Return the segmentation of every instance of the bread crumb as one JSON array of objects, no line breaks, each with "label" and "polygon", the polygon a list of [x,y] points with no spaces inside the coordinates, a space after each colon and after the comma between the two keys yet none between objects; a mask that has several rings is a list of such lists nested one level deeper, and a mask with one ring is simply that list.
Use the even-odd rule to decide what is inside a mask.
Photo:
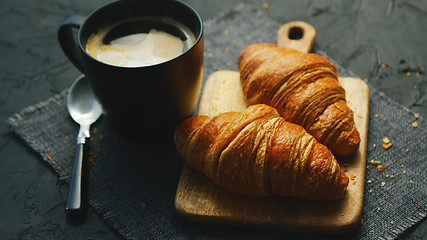
[{"label": "bread crumb", "polygon": [[417,128],[418,126],[418,124],[415,120],[412,124],[413,128]]},{"label": "bread crumb", "polygon": [[381,185],[382,187],[386,185],[386,183],[385,182],[381,182]]},{"label": "bread crumb", "polygon": [[389,149],[392,145],[392,144],[388,137],[384,137],[386,138],[383,138],[382,142],[383,140],[383,142],[382,146],[384,150],[385,150]]},{"label": "bread crumb", "polygon": [[386,64],[381,64],[381,68],[383,68],[383,69],[387,67]]},{"label": "bread crumb", "polygon": [[383,171],[384,171],[386,167],[382,165],[378,165],[377,167],[378,171],[382,172]]},{"label": "bread crumb", "polygon": [[409,70],[407,73],[406,71],[406,76],[410,76],[411,74],[411,72]]},{"label": "bread crumb", "polygon": [[394,224],[394,221],[390,221],[391,224]]},{"label": "bread crumb", "polygon": [[387,173],[385,177],[388,178],[389,176]]},{"label": "bread crumb", "polygon": [[403,170],[403,174],[406,174],[406,170]]},{"label": "bread crumb", "polygon": [[414,116],[415,120],[419,118],[419,114],[417,113],[415,113]]},{"label": "bread crumb", "polygon": [[267,3],[263,3],[262,7],[265,9],[268,9],[269,8],[269,4]]},{"label": "bread crumb", "polygon": [[375,114],[375,117],[378,118],[379,116],[379,114]]},{"label": "bread crumb", "polygon": [[366,182],[371,183],[372,183],[372,180],[369,180]]},{"label": "bread crumb", "polygon": [[414,183],[413,180],[410,180],[410,183],[413,184]]},{"label": "bread crumb", "polygon": [[394,175],[391,175],[390,178],[394,178]]},{"label": "bread crumb", "polygon": [[371,160],[370,163],[374,164],[378,164],[381,162],[377,160]]},{"label": "bread crumb", "polygon": [[374,191],[371,189],[367,191],[370,193],[372,193]]},{"label": "bread crumb", "polygon": [[47,156],[48,161],[49,160],[52,160],[51,156]]},{"label": "bread crumb", "polygon": [[362,225],[364,221],[363,222],[363,218],[362,217],[360,224]]}]

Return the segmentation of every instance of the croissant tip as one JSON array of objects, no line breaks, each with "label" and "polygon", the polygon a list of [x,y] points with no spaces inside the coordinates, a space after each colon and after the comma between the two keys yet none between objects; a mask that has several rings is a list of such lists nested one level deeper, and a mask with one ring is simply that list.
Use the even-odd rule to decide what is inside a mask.
[{"label": "croissant tip", "polygon": [[345,143],[345,145],[343,145],[336,147],[333,149],[332,150],[333,153],[338,156],[349,156],[353,155],[357,153],[359,149],[361,140],[359,134],[355,128],[355,132],[358,134],[352,134],[351,137],[349,137]]}]

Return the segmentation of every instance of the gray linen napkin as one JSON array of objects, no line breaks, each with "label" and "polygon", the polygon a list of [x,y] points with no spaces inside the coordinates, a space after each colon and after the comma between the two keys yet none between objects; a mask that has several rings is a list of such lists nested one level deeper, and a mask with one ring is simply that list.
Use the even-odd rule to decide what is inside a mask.
[{"label": "gray linen napkin", "polygon": [[[359,228],[345,236],[327,236],[240,227],[214,226],[185,222],[175,214],[173,203],[183,161],[177,156],[172,142],[156,145],[137,145],[126,142],[113,132],[103,117],[92,128],[92,137],[88,145],[90,149],[89,160],[89,203],[105,220],[114,229],[127,239],[280,239],[285,237],[289,239],[393,239],[425,217],[427,212],[427,187],[426,182],[427,158],[427,135],[425,119],[417,119],[418,127],[413,127],[414,113],[396,103],[370,86],[370,108],[366,175],[364,205],[362,214],[363,222]],[[24,109],[7,120],[16,133],[48,163],[58,174],[60,178],[68,182],[70,178],[78,126],[69,116],[66,109],[66,99],[67,89],[44,102]],[[205,22],[205,80],[211,72],[221,69],[237,70],[237,56],[243,47],[256,42],[275,42],[276,32],[280,25],[267,17],[258,10],[241,3],[238,7]],[[394,146],[387,150],[382,149],[383,137],[388,137]],[[345,70],[337,64],[340,76],[357,76]],[[387,169],[382,172],[377,170],[377,160]],[[326,56],[323,52],[313,49],[316,53]]]}]

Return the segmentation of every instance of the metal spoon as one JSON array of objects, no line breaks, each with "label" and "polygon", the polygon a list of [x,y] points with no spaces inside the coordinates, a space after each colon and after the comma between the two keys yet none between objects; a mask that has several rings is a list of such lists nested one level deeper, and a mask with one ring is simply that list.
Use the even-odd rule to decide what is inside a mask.
[{"label": "metal spoon", "polygon": [[77,145],[70,185],[67,202],[65,210],[69,215],[77,215],[82,212],[82,175],[83,147],[87,138],[90,137],[90,125],[96,121],[101,116],[102,112],[101,106],[99,104],[96,100],[93,94],[88,80],[83,76],[79,76],[72,85],[69,91],[67,99],[67,107],[70,114],[74,121],[80,124],[79,132],[77,138]]}]

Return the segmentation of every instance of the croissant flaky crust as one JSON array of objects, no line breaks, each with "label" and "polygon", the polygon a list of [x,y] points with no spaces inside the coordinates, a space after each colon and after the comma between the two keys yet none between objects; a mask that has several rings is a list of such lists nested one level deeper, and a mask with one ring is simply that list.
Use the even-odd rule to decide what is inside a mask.
[{"label": "croissant flaky crust", "polygon": [[238,60],[242,88],[248,105],[262,103],[274,107],[285,120],[302,126],[321,143],[327,146],[336,155],[352,155],[358,150],[360,142],[360,136],[355,124],[352,110],[346,105],[345,91],[339,83],[335,65],[322,56],[309,53],[305,54],[296,50],[266,43],[248,45],[240,54]]},{"label": "croissant flaky crust", "polygon": [[296,197],[313,200],[335,201],[343,198],[349,179],[340,168],[332,153],[323,145],[318,142],[300,126],[285,121],[274,108],[260,103],[249,107],[243,112],[227,112],[211,118],[207,116],[197,116],[187,119],[176,128],[174,137],[178,154],[184,158],[192,167],[201,172],[218,185],[232,192],[252,196],[268,196],[275,195]]}]

